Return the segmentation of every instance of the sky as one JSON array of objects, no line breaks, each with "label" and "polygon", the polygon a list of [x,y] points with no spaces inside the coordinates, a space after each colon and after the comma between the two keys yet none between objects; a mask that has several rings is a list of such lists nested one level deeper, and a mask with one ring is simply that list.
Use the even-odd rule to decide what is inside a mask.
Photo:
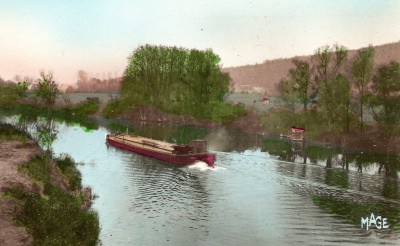
[{"label": "sky", "polygon": [[212,49],[221,59],[221,66],[226,67],[260,63],[266,60],[313,54],[317,48],[327,45],[339,44],[351,49],[400,41],[400,0],[232,0],[129,0],[71,0],[67,1],[39,0],[0,0],[0,77],[5,80],[14,79],[15,75],[38,78],[40,69],[46,72],[52,71],[57,82],[64,84],[75,84],[78,78],[78,70],[83,70],[100,79],[122,75],[128,63],[127,59],[138,46],[143,44],[162,45],[201,49]]}]

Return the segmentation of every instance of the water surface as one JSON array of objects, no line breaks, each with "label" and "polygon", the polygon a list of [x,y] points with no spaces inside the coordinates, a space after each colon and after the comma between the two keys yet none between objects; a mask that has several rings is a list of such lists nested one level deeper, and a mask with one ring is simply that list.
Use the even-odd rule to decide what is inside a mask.
[{"label": "water surface", "polygon": [[[98,197],[92,206],[99,214],[101,229],[100,239],[104,245],[310,245],[382,244],[398,245],[400,241],[399,224],[400,193],[398,157],[386,157],[393,165],[381,165],[382,160],[375,155],[367,160],[361,160],[358,154],[310,146],[294,146],[287,142],[265,139],[260,134],[249,134],[223,129],[173,129],[157,125],[149,128],[148,135],[159,131],[161,138],[187,141],[181,138],[189,131],[208,139],[210,149],[217,155],[217,168],[211,169],[201,162],[185,167],[178,167],[105,145],[105,135],[111,131],[102,126],[89,130],[76,125],[53,122],[44,124],[39,130],[33,124],[27,127],[33,132],[39,132],[49,126],[48,133],[55,133],[55,138],[42,137],[56,155],[67,153],[80,163],[78,167],[82,174],[84,185],[90,186]],[[360,226],[361,216],[369,216],[371,212],[386,217],[391,224],[391,228],[384,230],[371,229],[367,231]],[[6,121],[18,122],[18,118],[7,118]]]}]

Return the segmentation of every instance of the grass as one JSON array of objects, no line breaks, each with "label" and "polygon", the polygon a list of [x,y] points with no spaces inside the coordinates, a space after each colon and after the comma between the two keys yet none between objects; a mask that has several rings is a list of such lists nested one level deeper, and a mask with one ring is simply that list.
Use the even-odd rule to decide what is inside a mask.
[{"label": "grass", "polygon": [[68,155],[64,155],[56,159],[56,163],[59,168],[64,176],[68,181],[69,185],[69,189],[73,191],[79,190],[82,188],[81,183],[81,176],[80,172],[76,169],[76,164],[72,158]]},{"label": "grass", "polygon": [[15,188],[7,191],[6,195],[17,200],[23,205],[23,209],[17,220],[24,225],[33,236],[35,245],[96,245],[99,233],[99,225],[98,216],[95,212],[82,209],[84,200],[82,192],[75,192],[81,190],[81,177],[72,158],[68,156],[63,156],[55,160],[56,166],[67,181],[69,185],[69,191],[66,191],[54,184],[51,180],[50,169],[52,160],[50,156],[46,154],[42,154],[35,157],[29,162],[21,167],[20,171],[26,173],[44,188],[44,197],[36,193],[29,193]]}]

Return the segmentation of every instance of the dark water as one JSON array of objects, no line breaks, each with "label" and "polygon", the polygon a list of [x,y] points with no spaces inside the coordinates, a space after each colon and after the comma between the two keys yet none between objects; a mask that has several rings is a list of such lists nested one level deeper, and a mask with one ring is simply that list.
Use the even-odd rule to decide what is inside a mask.
[{"label": "dark water", "polygon": [[[0,119],[18,124],[41,136],[42,143],[56,154],[67,153],[80,163],[79,168],[82,173],[84,185],[90,186],[98,197],[92,207],[99,213],[101,229],[100,237],[103,245],[314,245],[381,244],[398,245],[400,241],[400,205],[399,160],[398,156],[353,152],[317,146],[293,144],[283,141],[265,138],[258,134],[249,134],[221,129],[174,128],[159,126],[132,127],[142,134],[179,142],[186,142],[185,136],[203,136],[208,140],[211,151],[217,154],[217,168],[211,169],[201,162],[185,167],[179,167],[106,146],[104,135],[111,131],[101,125],[92,130],[76,125],[70,125],[42,119],[39,128],[38,123],[24,124],[16,117]],[[382,230],[361,228],[361,218],[371,215],[386,217],[391,227]]]}]

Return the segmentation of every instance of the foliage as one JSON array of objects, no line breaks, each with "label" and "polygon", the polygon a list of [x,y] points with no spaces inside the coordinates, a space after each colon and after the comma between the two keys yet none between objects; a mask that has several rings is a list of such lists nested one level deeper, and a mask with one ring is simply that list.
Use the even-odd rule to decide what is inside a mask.
[{"label": "foliage", "polygon": [[26,199],[22,215],[18,219],[31,230],[34,240],[34,245],[96,245],[99,232],[98,217],[95,212],[86,212],[81,209],[80,199],[63,191],[63,190],[54,186],[48,185],[46,194],[50,198],[46,199],[35,193],[33,193]]},{"label": "foliage", "polygon": [[21,97],[26,97],[26,94],[28,89],[30,85],[30,82],[27,80],[23,80],[25,81],[21,81],[17,82],[16,86],[18,95]]},{"label": "foliage", "polygon": [[115,100],[110,101],[105,107],[103,110],[102,114],[105,116],[114,116],[120,114],[130,107],[129,104],[130,103],[126,100],[115,99]]},{"label": "foliage", "polygon": [[194,105],[203,109],[206,108],[202,105],[214,102],[221,102],[224,96],[228,91],[228,87],[229,77],[221,72],[218,64],[221,59],[210,50],[202,51],[193,49],[189,50],[181,48],[148,45],[138,47],[129,58],[129,64],[125,71],[122,87],[122,93],[125,98],[128,96],[134,99],[136,103],[150,103],[159,107],[165,104],[176,102],[183,103],[187,105]]},{"label": "foliage", "polygon": [[82,116],[89,115],[96,113],[99,109],[99,102],[92,100],[88,100],[85,102],[80,104],[74,108],[72,110],[73,114]]},{"label": "foliage", "polygon": [[278,90],[280,94],[282,99],[286,104],[288,108],[294,112],[295,110],[295,105],[297,100],[298,94],[298,92],[295,87],[295,83],[293,80],[281,79],[278,85]]},{"label": "foliage", "polygon": [[366,49],[359,50],[358,55],[356,59],[353,63],[351,69],[353,80],[355,85],[358,90],[360,105],[360,119],[361,117],[360,127],[362,130],[363,126],[363,113],[364,97],[366,86],[370,83],[373,73],[374,53],[374,49],[371,45]]},{"label": "foliage", "polygon": [[235,105],[223,103],[217,103],[212,109],[212,110],[209,115],[203,117],[210,119],[215,122],[217,123],[224,124],[229,124],[236,120],[237,119],[242,117],[246,115],[246,111],[244,107],[240,105]]},{"label": "foliage", "polygon": [[238,117],[244,114],[244,110],[239,106],[223,105],[224,96],[228,93],[230,77],[226,74],[221,72],[219,64],[220,58],[210,50],[201,51],[194,49],[189,50],[183,48],[145,45],[137,48],[129,58],[129,63],[125,71],[122,86],[122,99],[118,101],[112,101],[106,107],[103,112],[107,115],[114,115],[133,107],[148,105],[155,105],[162,111],[170,113],[192,115],[197,118],[207,118],[222,123],[227,123],[231,122]]},{"label": "foliage", "polygon": [[400,63],[396,62],[392,62],[389,64],[383,66],[379,68],[378,73],[373,79],[373,94],[370,94],[368,98],[369,105],[370,105],[374,113],[374,118],[380,123],[382,127],[385,126],[391,127],[394,126],[400,122],[400,100],[399,96],[400,90]]},{"label": "foliage", "polygon": [[295,66],[295,68],[290,69],[289,72],[290,77],[293,84],[294,90],[298,93],[297,95],[302,103],[303,103],[303,108],[306,112],[307,108],[307,106],[309,99],[309,95],[311,87],[310,71],[310,67],[308,63],[308,62],[295,59],[292,61]]},{"label": "foliage", "polygon": [[[34,245],[95,245],[99,234],[99,226],[98,217],[95,212],[82,210],[82,203],[81,194],[73,195],[56,186],[51,181],[50,172],[50,168],[51,159],[49,155],[39,155],[34,158],[28,163],[19,169],[24,172],[44,186],[44,197],[36,193],[18,192],[14,190],[10,191],[14,198],[21,200],[24,205],[22,213],[18,216],[18,220],[23,224],[29,228],[34,238]],[[73,161],[70,157],[65,156],[56,160],[57,165],[68,180],[71,190],[77,190],[81,188],[80,174]]]},{"label": "foliage", "polygon": [[304,126],[304,122],[301,116],[291,111],[285,110],[281,111],[270,112],[262,117],[261,118],[261,123],[262,121],[264,127],[267,132],[278,134],[282,133],[286,133],[290,130],[293,125]]},{"label": "foliage", "polygon": [[340,69],[343,65],[346,59],[348,54],[348,50],[344,46],[334,45],[334,47],[325,46],[317,49],[313,57],[316,64],[316,83],[318,84],[329,79],[334,77],[338,74]]},{"label": "foliage", "polygon": [[57,94],[59,92],[58,85],[53,79],[53,73],[51,73],[51,72],[47,74],[46,75],[44,71],[41,71],[40,74],[41,78],[37,81],[35,90],[36,96],[41,98],[46,104],[50,106],[54,105]]},{"label": "foliage", "polygon": [[56,163],[64,175],[67,179],[69,184],[69,189],[73,191],[79,190],[82,188],[81,183],[81,174],[78,170],[75,162],[70,155],[62,155],[62,156],[56,159]]},{"label": "foliage", "polygon": [[[39,121],[50,121],[52,120],[69,124],[77,124],[88,129],[98,129],[98,123],[94,120],[87,117],[86,113],[95,110],[76,110],[72,107],[66,107],[58,109],[52,108],[39,108],[32,105],[22,104],[17,104],[14,108],[10,109],[2,109],[2,113],[6,114],[11,116],[16,114],[20,115],[19,120],[19,127],[29,124],[35,124],[39,126],[38,130],[47,131],[51,130],[51,126],[50,122],[47,122],[47,126]],[[82,105],[86,105],[85,103]]]},{"label": "foliage", "polygon": [[329,129],[325,126],[326,122],[324,118],[322,113],[316,110],[311,110],[307,112],[296,113],[286,110],[276,111],[270,112],[266,114],[261,117],[261,121],[265,130],[270,133],[277,134],[284,134],[288,133],[293,125],[304,127],[306,129],[307,137],[310,138],[317,138],[325,133],[329,132]]},{"label": "foliage", "polygon": [[319,92],[320,98],[318,103],[323,113],[324,117],[327,121],[329,130],[333,130],[333,125],[337,126],[343,130],[348,131],[349,127],[350,117],[350,102],[351,98],[350,87],[349,82],[345,76],[339,74],[335,77],[330,79],[319,85]]},{"label": "foliage", "polygon": [[18,104],[18,100],[20,97],[18,89],[15,83],[4,83],[0,81],[0,107],[11,108],[17,105]]}]

